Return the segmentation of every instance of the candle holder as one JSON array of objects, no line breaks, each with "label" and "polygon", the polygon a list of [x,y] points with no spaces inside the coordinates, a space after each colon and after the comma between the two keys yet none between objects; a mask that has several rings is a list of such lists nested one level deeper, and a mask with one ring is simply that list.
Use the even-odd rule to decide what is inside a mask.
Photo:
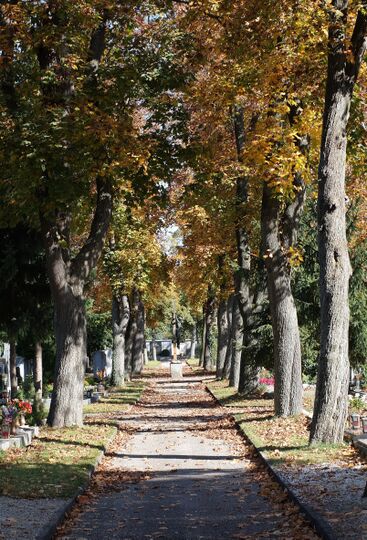
[{"label": "candle holder", "polygon": [[365,416],[363,417],[361,417],[362,431],[363,433],[367,433],[367,417]]},{"label": "candle holder", "polygon": [[360,427],[360,415],[355,413],[354,413],[350,415],[350,420],[351,426],[353,430],[358,430]]},{"label": "candle holder", "polygon": [[9,424],[4,422],[4,423],[1,424],[1,438],[5,439],[9,439],[10,437],[10,426]]}]

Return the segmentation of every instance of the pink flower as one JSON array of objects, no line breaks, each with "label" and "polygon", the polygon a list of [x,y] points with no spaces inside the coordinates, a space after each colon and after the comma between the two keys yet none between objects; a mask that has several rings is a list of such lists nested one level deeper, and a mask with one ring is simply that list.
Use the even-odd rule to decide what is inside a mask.
[{"label": "pink flower", "polygon": [[260,378],[259,380],[260,384],[262,384],[272,386],[274,385],[274,378]]}]

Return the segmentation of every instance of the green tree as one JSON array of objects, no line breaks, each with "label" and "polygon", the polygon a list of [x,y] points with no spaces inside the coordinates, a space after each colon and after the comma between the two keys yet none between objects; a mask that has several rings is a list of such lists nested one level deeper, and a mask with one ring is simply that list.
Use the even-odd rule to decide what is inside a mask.
[{"label": "green tree", "polygon": [[13,398],[17,391],[16,362],[16,343],[21,337],[22,343],[31,340],[32,353],[35,360],[34,366],[36,390],[41,394],[42,390],[42,343],[50,336],[52,325],[52,312],[50,292],[44,262],[45,253],[39,233],[23,225],[19,225],[14,228],[0,229],[0,324],[5,331],[10,344],[10,359],[11,391]]},{"label": "green tree", "polygon": [[48,420],[51,426],[82,424],[83,377],[86,353],[86,325],[84,291],[100,256],[111,217],[113,192],[124,183],[127,169],[139,169],[144,163],[144,154],[137,142],[138,124],[133,126],[133,113],[135,109],[133,72],[120,68],[123,55],[133,37],[132,29],[140,18],[134,10],[135,3],[123,6],[118,2],[102,1],[94,4],[79,1],[71,3],[43,2],[21,3],[2,3],[0,17],[7,56],[0,70],[1,94],[0,99],[2,132],[0,155],[7,168],[2,167],[2,220],[23,218],[40,227],[46,251],[47,268],[55,309],[56,360],[53,396]]}]

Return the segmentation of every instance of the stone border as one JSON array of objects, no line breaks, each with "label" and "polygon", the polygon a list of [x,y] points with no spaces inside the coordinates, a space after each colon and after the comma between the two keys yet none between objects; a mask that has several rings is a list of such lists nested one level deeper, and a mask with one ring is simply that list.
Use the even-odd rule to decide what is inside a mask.
[{"label": "stone border", "polygon": [[[260,459],[270,474],[287,494],[290,499],[296,504],[304,516],[314,528],[323,540],[335,540],[335,535],[331,527],[328,523],[321,515],[308,505],[302,502],[289,486],[279,475],[270,463],[266,456],[266,454],[259,449],[245,432],[241,428],[239,424],[231,413],[228,412],[235,424],[236,428],[239,433],[255,450]],[[208,387],[206,383],[204,382],[206,390],[221,407],[225,408],[218,399]]]},{"label": "stone border", "polygon": [[33,426],[25,425],[19,427],[16,431],[16,435],[12,435],[7,439],[0,438],[0,450],[4,452],[12,448],[20,448],[28,446],[31,444],[33,438],[39,436],[39,430],[38,426]]}]

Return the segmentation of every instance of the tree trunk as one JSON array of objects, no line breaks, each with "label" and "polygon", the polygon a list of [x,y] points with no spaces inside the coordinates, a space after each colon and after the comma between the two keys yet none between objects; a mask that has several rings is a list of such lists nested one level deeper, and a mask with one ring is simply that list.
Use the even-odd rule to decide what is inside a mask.
[{"label": "tree trunk", "polygon": [[69,289],[62,294],[54,297],[55,313],[56,358],[55,365],[54,385],[50,409],[47,422],[53,427],[60,427],[76,425],[83,425],[83,403],[84,381],[86,354],[86,319],[84,299],[81,295],[73,294]]},{"label": "tree trunk", "polygon": [[43,375],[43,355],[42,346],[41,342],[36,342],[35,347],[35,352],[34,375],[34,383],[36,394],[36,399],[42,399]]},{"label": "tree trunk", "polygon": [[127,329],[125,339],[125,375],[127,380],[131,380],[132,370],[132,353],[134,340],[136,332],[136,325],[135,314],[132,305],[131,307],[130,318]]},{"label": "tree trunk", "polygon": [[97,179],[97,197],[95,211],[88,238],[76,256],[72,260],[70,249],[60,244],[60,237],[69,245],[69,230],[70,220],[68,216],[63,213],[56,216],[54,222],[49,222],[46,216],[40,214],[41,229],[46,251],[46,258],[47,268],[54,305],[55,313],[56,360],[55,365],[54,387],[48,419],[49,426],[58,427],[77,425],[82,425],[83,413],[82,415],[85,364],[87,355],[86,338],[86,321],[84,301],[84,286],[91,272],[96,266],[102,251],[103,243],[110,223],[112,208],[111,186],[109,182],[105,183],[102,179]]},{"label": "tree trunk", "polygon": [[228,342],[227,344],[225,362],[223,368],[222,379],[229,379],[231,370],[232,354],[232,343],[233,321],[234,297],[233,293],[228,299],[227,306],[228,335]]},{"label": "tree trunk", "polygon": [[229,338],[228,312],[228,299],[224,299],[220,301],[218,308],[217,320],[218,328],[218,344],[217,353],[216,374],[217,378],[222,378],[225,362]]},{"label": "tree trunk", "polygon": [[16,341],[14,337],[10,337],[9,342],[10,340],[10,377],[11,393],[11,397],[13,400],[16,396],[18,389],[18,385],[16,367],[16,355],[17,357],[16,348]]},{"label": "tree trunk", "polygon": [[192,328],[191,341],[190,354],[190,358],[195,358],[196,352],[196,346],[197,332],[197,328],[195,322]]},{"label": "tree trunk", "polygon": [[153,361],[157,361],[157,351],[155,338],[155,334],[152,334],[152,359]]},{"label": "tree trunk", "polygon": [[[240,392],[245,394],[253,392],[257,385],[258,378],[257,376],[258,370],[248,349],[251,339],[250,318],[253,307],[250,295],[250,284],[251,258],[248,234],[245,226],[248,202],[248,181],[247,176],[243,174],[236,179],[236,198],[235,202],[236,214],[236,222],[235,226],[236,238],[238,268],[235,274],[235,293],[237,297],[242,321],[243,333],[242,340],[240,365],[238,374],[238,362],[236,355],[233,367],[232,383]],[[242,107],[235,107],[233,117],[233,121],[238,161],[242,164],[243,156],[243,149],[245,142],[244,116]],[[250,131],[254,129],[257,120],[257,116],[253,116],[249,128]]]},{"label": "tree trunk", "polygon": [[281,203],[269,187],[264,183],[263,203],[261,220],[262,230],[262,240],[268,279],[268,292],[272,321],[274,341],[274,366],[275,386],[274,390],[275,414],[279,416],[287,416],[299,414],[302,410],[302,398],[303,390],[302,383],[300,338],[296,308],[291,288],[291,268],[287,257],[289,248],[294,244],[294,237],[288,239],[287,230],[292,237],[297,228],[298,221],[304,198],[304,190],[300,184],[301,180],[299,178],[294,181],[299,183],[299,191],[296,191],[295,200],[284,212]]},{"label": "tree trunk", "polygon": [[114,294],[112,301],[112,315],[113,337],[113,356],[112,379],[112,384],[119,387],[124,385],[125,381],[125,344],[126,332],[130,316],[130,308],[129,299],[126,294]]},{"label": "tree trunk", "polygon": [[204,348],[204,357],[203,366],[205,371],[211,371],[213,368],[213,354],[212,349],[213,333],[213,329],[215,321],[215,297],[210,292],[206,303],[205,316],[205,324],[206,330]]},{"label": "tree trunk", "polygon": [[[239,393],[245,396],[254,394],[259,384],[259,375],[260,369],[253,360],[253,351],[256,347],[257,343],[257,338],[254,333],[264,312],[264,304],[268,297],[267,295],[265,279],[263,279],[263,265],[261,260],[255,268],[255,272],[259,273],[257,281],[258,281],[254,295],[251,299],[251,309],[247,319],[247,325],[243,340],[243,347],[241,359],[241,367],[239,385]],[[248,358],[243,361],[245,354]]]},{"label": "tree trunk", "polygon": [[132,372],[139,374],[142,372],[144,365],[144,348],[145,326],[144,304],[141,300],[140,292],[136,289],[134,289],[133,294],[133,303],[135,311],[136,329],[132,350]]},{"label": "tree trunk", "polygon": [[204,361],[205,349],[207,330],[206,308],[206,304],[204,304],[203,309],[203,323],[202,334],[201,349],[199,362],[199,366],[204,366]]},{"label": "tree trunk", "polygon": [[[57,199],[52,199],[50,203],[48,187],[49,173],[46,162],[41,184],[35,193],[39,200],[39,215],[42,235],[46,252],[46,263],[55,310],[56,356],[54,386],[48,420],[49,425],[56,427],[82,425],[83,389],[86,354],[86,323],[83,292],[86,284],[100,257],[112,214],[112,185],[110,177],[94,177],[96,196],[94,213],[88,237],[75,256],[70,237],[70,226],[72,217],[68,211],[68,202],[61,203],[59,209],[52,210]],[[91,82],[95,81],[105,44],[106,16],[91,33],[87,59],[90,63]],[[63,101],[67,110],[67,102],[74,91],[71,79],[59,86],[60,91],[53,93],[48,85],[43,86],[45,107],[49,108],[53,101],[59,106]],[[36,50],[40,70],[44,73],[49,69],[54,61],[52,48],[40,43]],[[90,188],[94,187],[91,182]]]},{"label": "tree trunk", "polygon": [[319,364],[313,420],[311,426],[310,443],[335,443],[343,440],[348,401],[349,364],[348,350],[349,312],[348,291],[351,272],[346,234],[346,211],[345,178],[347,140],[347,130],[351,100],[360,65],[366,50],[367,18],[365,10],[358,13],[351,41],[346,40],[348,0],[335,0],[331,3],[335,9],[330,11],[328,68],[319,169],[318,215],[320,277],[320,349]]},{"label": "tree trunk", "polygon": [[240,375],[239,378],[238,391],[242,396],[247,396],[253,395],[258,387],[259,383],[259,378],[260,368],[256,365],[249,349],[249,345],[251,342],[245,334],[243,338],[241,357]]},{"label": "tree trunk", "polygon": [[241,359],[243,336],[243,322],[240,310],[238,297],[236,294],[233,299],[232,323],[231,342],[231,360],[229,381],[229,385],[238,389],[240,375]]}]

